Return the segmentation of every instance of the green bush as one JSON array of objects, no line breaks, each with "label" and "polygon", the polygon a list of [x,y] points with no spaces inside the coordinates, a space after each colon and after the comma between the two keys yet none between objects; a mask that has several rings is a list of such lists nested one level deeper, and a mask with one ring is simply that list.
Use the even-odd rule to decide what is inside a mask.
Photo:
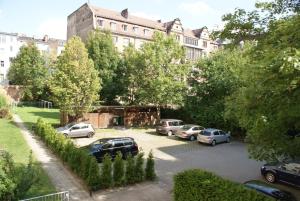
[{"label": "green bush", "polygon": [[131,154],[129,154],[126,160],[126,165],[125,180],[127,184],[131,184],[135,183],[135,166],[134,159]]},{"label": "green bush", "polygon": [[174,201],[196,201],[194,200],[216,201],[275,201],[253,190],[248,189],[242,185],[237,183],[232,182],[224,179],[209,172],[204,171],[197,169],[189,170],[179,173],[174,176]]},{"label": "green bush", "polygon": [[112,186],[112,164],[110,155],[106,154],[105,155],[103,161],[101,175],[101,187],[104,188],[108,188]]},{"label": "green bush", "polygon": [[85,151],[76,147],[71,140],[56,132],[56,130],[49,124],[44,121],[40,118],[39,118],[35,127],[35,134],[41,137],[41,138],[49,148],[61,158],[63,162],[67,164],[75,173],[85,181],[87,185],[90,189],[95,190],[99,189],[100,177],[99,169],[97,161]]},{"label": "green bush", "polygon": [[146,164],[145,172],[145,176],[146,180],[150,180],[151,181],[155,180],[156,176],[155,169],[155,164],[153,155],[152,151],[152,149],[149,153]]},{"label": "green bush", "polygon": [[113,175],[114,185],[117,186],[121,186],[124,182],[124,163],[122,157],[122,153],[120,152],[118,152],[113,165]]},{"label": "green bush", "polygon": [[135,168],[135,182],[140,182],[144,180],[144,174],[145,176],[144,169],[144,158],[143,160],[144,152],[143,154],[142,152],[137,155],[134,170]]}]

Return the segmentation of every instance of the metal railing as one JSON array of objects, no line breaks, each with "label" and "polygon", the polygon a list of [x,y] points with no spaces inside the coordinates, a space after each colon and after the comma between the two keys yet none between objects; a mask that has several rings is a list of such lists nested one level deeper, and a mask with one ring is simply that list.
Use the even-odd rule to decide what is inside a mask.
[{"label": "metal railing", "polygon": [[67,191],[63,191],[65,192],[62,192],[51,194],[46,195],[42,196],[35,197],[27,199],[21,200],[19,201],[69,201],[69,192]]}]

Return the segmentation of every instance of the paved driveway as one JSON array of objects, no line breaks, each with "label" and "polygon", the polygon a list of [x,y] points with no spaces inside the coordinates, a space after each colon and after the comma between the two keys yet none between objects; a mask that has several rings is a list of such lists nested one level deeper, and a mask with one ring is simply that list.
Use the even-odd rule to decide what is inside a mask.
[{"label": "paved driveway", "polygon": [[[171,200],[171,193],[173,185],[173,175],[178,172],[188,169],[197,168],[205,169],[230,180],[242,183],[248,180],[261,179],[260,172],[259,173],[260,167],[263,163],[250,159],[249,160],[247,149],[244,143],[236,141],[220,144],[214,147],[207,145],[200,144],[196,141],[192,142],[178,139],[174,136],[170,137],[157,135],[153,129],[136,129],[124,130],[102,129],[91,139],[85,138],[75,139],[75,142],[80,146],[86,145],[95,140],[100,138],[111,137],[133,137],[146,154],[152,149],[156,160],[156,169],[159,179],[156,185],[151,184],[146,188],[147,184],[143,185],[139,185],[131,192],[127,188],[112,192],[104,192],[97,194],[98,198],[104,198],[98,200],[113,200],[121,197],[118,196],[125,196],[125,200],[136,200],[140,201],[145,200]],[[148,197],[144,189],[151,189]],[[142,197],[137,195],[142,195]]]}]

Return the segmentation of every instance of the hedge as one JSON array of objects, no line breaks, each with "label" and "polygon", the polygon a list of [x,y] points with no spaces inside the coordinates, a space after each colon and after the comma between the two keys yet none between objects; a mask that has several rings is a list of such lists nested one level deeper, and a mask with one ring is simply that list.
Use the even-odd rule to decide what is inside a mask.
[{"label": "hedge", "polygon": [[174,176],[174,201],[274,201],[274,200],[259,193],[253,190],[248,189],[241,184],[235,183],[217,176],[212,173],[204,171],[197,169],[189,170],[179,173]]},{"label": "hedge", "polygon": [[75,146],[71,140],[67,138],[63,135],[57,133],[57,132],[50,124],[39,118],[36,125],[35,129],[35,133],[40,137],[51,150],[61,158],[63,162],[67,164],[86,184],[90,190],[96,190],[100,188],[100,169],[98,168],[98,164],[94,157],[90,156],[85,150],[79,149]]}]

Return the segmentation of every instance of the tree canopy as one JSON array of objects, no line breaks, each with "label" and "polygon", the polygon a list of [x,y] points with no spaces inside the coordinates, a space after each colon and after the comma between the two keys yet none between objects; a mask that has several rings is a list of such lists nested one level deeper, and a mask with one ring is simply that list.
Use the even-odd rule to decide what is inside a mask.
[{"label": "tree canopy", "polygon": [[23,85],[25,87],[24,94],[24,100],[36,100],[40,99],[43,95],[47,77],[49,76],[49,70],[45,67],[45,63],[38,49],[34,43],[30,43],[22,46],[17,56],[13,60],[9,69],[8,76],[9,81],[10,80],[11,84],[19,85]]},{"label": "tree canopy", "polygon": [[49,82],[52,98],[54,102],[58,105],[61,111],[66,112],[70,115],[76,117],[81,117],[83,113],[88,111],[93,102],[98,99],[98,93],[100,89],[100,82],[97,70],[94,68],[93,61],[88,58],[87,50],[79,37],[74,37],[69,40],[65,46],[65,49],[62,53],[58,58],[56,65],[53,70],[52,75]]},{"label": "tree canopy", "polygon": [[117,93],[120,86],[116,85],[115,78],[116,80],[116,72],[120,61],[119,54],[115,46],[110,32],[106,31],[101,31],[97,29],[97,30],[90,32],[86,45],[88,50],[89,56],[94,62],[95,68],[99,71],[99,75],[101,75],[102,87],[99,92],[101,100],[106,104],[114,104]]}]

